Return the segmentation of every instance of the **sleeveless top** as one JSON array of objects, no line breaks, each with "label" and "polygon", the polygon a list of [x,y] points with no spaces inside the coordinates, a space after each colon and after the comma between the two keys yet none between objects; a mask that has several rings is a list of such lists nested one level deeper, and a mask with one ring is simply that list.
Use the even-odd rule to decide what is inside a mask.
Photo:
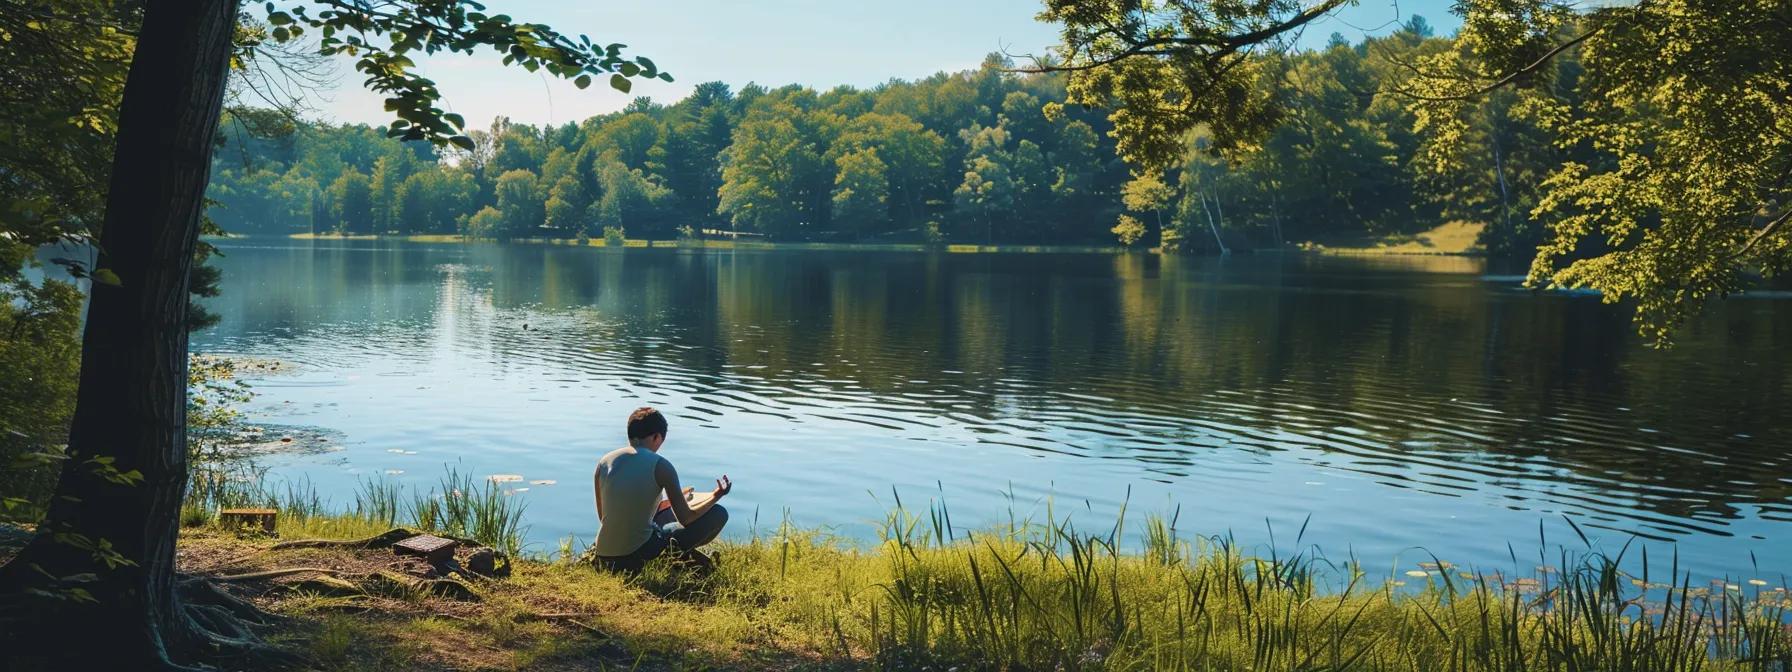
[{"label": "sleeveless top", "polygon": [[655,530],[652,521],[663,489],[656,482],[655,471],[662,458],[653,451],[626,446],[606,454],[598,463],[596,472],[603,513],[594,547],[597,556],[618,557],[630,555],[650,539]]}]

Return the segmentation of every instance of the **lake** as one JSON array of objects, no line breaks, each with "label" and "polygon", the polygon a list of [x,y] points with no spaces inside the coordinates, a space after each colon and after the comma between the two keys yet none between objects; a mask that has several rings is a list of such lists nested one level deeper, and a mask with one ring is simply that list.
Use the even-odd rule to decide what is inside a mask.
[{"label": "lake", "polygon": [[1636,337],[1626,308],[1602,305],[1597,296],[1524,291],[1517,276],[1477,259],[1446,257],[1346,258],[1288,254],[1193,259],[1150,255],[676,250],[241,239],[222,242],[223,295],[207,301],[223,321],[194,337],[195,351],[284,360],[292,370],[254,378],[247,419],[276,433],[319,433],[331,450],[267,456],[273,479],[307,479],[341,507],[364,477],[429,488],[449,465],[472,475],[515,474],[556,484],[511,483],[526,502],[532,549],[549,552],[568,533],[588,544],[596,529],[589,478],[596,458],[623,443],[626,414],[644,403],[663,409],[672,423],[665,453],[699,489],[724,472],[733,478],[731,536],[774,527],[781,518],[869,540],[897,492],[911,509],[944,500],[958,529],[1054,513],[1090,530],[1108,528],[1124,503],[1130,523],[1176,511],[1185,534],[1231,534],[1248,549],[1290,551],[1300,530],[1329,557],[1394,569],[1437,557],[1486,567],[1535,566],[1540,543],[1582,545],[1565,516],[1607,551],[1638,537],[1659,563],[1672,548],[1697,575],[1752,575],[1750,552],[1775,577],[1792,555],[1792,374],[1785,349],[1792,330],[1792,300],[1770,293],[1729,299],[1684,330],[1675,349],[1653,350]]}]

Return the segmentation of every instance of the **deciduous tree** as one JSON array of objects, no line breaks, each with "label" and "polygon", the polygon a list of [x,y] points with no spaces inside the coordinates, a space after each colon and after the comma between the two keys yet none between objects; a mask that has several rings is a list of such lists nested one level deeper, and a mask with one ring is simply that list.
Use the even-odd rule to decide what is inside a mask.
[{"label": "deciduous tree", "polygon": [[[178,591],[173,562],[180,504],[186,476],[187,299],[210,163],[239,16],[235,0],[151,0],[145,3],[121,97],[96,268],[108,271],[93,285],[83,339],[79,383],[64,467],[49,511],[30,544],[0,570],[0,629],[8,633],[7,663],[14,668],[39,662],[47,667],[180,668],[207,658],[236,658],[264,651],[222,606],[198,604]],[[601,48],[534,24],[521,24],[459,1],[371,3],[325,1],[285,9],[269,8],[270,37],[282,41],[315,29],[325,52],[353,55],[370,88],[387,95],[394,136],[471,146],[459,132],[460,119],[435,107],[439,92],[412,68],[411,54],[492,46],[507,54],[507,60],[587,84],[593,74],[612,74],[612,85],[626,90],[630,77],[659,75],[649,60],[624,61],[619,44]],[[10,6],[0,15],[18,17]]]}]

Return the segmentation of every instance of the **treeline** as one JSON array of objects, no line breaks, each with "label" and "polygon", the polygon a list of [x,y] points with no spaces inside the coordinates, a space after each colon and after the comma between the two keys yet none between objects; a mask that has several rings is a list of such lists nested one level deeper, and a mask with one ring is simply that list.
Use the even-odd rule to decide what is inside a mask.
[{"label": "treeline", "polygon": [[597,236],[612,228],[635,238],[663,239],[726,228],[782,240],[923,240],[1105,242],[1128,172],[1116,156],[1100,111],[1075,109],[1047,117],[1046,105],[1064,100],[1062,76],[1012,74],[1009,62],[992,56],[980,69],[909,82],[894,81],[873,90],[743,87],[737,92],[719,81],[699,85],[690,97],[668,106],[640,97],[620,112],[562,125],[537,127],[498,120],[487,130],[473,132],[474,149],[435,153],[427,144],[390,141],[379,128],[306,124],[275,138],[242,130],[263,125],[228,118],[210,192],[213,220],[232,232],[459,233],[492,238]]},{"label": "treeline", "polygon": [[228,119],[210,193],[213,219],[232,232],[459,233],[491,239],[597,236],[668,239],[720,228],[780,240],[903,241],[1160,244],[1170,250],[1239,249],[1342,236],[1412,232],[1454,219],[1485,223],[1484,241],[1495,251],[1528,251],[1538,238],[1527,217],[1540,176],[1562,158],[1496,95],[1467,150],[1442,158],[1429,150],[1399,89],[1407,60],[1448,46],[1417,16],[1397,33],[1352,45],[1336,36],[1327,48],[1265,62],[1279,70],[1275,92],[1290,113],[1267,143],[1240,162],[1229,165],[1201,151],[1205,139],[1193,138],[1184,168],[1165,175],[1131,175],[1116,154],[1105,111],[1066,106],[1062,75],[1014,73],[1012,63],[993,54],[977,70],[888,83],[869,90],[741,87],[712,81],[671,106],[639,97],[623,111],[563,125],[538,127],[496,120],[467,151],[389,140],[381,128],[303,123],[284,135],[244,131],[270,125],[240,116]]}]

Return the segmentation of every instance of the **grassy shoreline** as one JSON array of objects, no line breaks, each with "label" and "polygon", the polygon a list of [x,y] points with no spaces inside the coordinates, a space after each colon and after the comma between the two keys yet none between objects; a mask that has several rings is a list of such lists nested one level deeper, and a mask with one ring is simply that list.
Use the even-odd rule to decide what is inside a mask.
[{"label": "grassy shoreline", "polygon": [[[702,578],[664,562],[631,579],[598,571],[581,562],[570,538],[555,553],[521,557],[511,578],[478,585],[475,603],[416,594],[323,594],[303,584],[231,585],[268,610],[293,618],[273,636],[333,670],[431,666],[502,669],[1132,669],[1578,670],[1771,670],[1792,662],[1786,586],[1698,586],[1656,557],[1658,576],[1631,577],[1604,556],[1563,554],[1559,565],[1528,576],[1468,572],[1439,561],[1396,577],[1375,578],[1358,565],[1334,566],[1310,555],[1252,557],[1221,539],[1186,538],[1162,518],[1085,534],[1064,523],[1020,521],[970,534],[950,526],[946,509],[932,506],[921,516],[899,508],[889,513],[877,542],[868,546],[785,524],[717,545],[720,570]],[[470,536],[514,549],[515,528],[476,526],[473,521],[521,516],[514,501],[450,472],[441,491],[465,495],[413,497],[407,508],[393,486],[368,482],[347,514],[321,512],[315,495],[259,495],[282,509],[281,538],[366,538],[399,524]],[[267,539],[239,539],[209,522],[204,502],[194,502],[181,543],[184,571],[213,576],[291,567],[342,567],[371,561],[351,550],[277,551]],[[458,496],[463,514],[441,515]]]}]

